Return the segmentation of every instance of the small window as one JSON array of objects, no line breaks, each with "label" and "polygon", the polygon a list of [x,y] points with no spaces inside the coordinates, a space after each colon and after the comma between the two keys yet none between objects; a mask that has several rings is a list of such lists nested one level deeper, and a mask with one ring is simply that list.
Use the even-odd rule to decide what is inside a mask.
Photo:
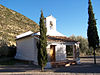
[{"label": "small window", "polygon": [[50,29],[53,29],[53,23],[54,22],[50,21]]},{"label": "small window", "polygon": [[50,22],[50,26],[53,26],[53,22],[51,20]]}]

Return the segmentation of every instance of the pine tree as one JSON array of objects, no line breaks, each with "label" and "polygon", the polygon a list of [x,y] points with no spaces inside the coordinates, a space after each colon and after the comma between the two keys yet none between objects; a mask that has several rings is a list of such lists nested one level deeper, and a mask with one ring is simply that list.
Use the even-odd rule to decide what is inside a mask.
[{"label": "pine tree", "polygon": [[40,23],[40,33],[39,42],[37,46],[38,48],[38,63],[41,67],[41,70],[44,71],[44,68],[47,62],[47,49],[46,51],[47,42],[46,31],[47,33],[46,25],[45,27],[44,20],[43,11],[41,9],[41,14],[40,21],[39,25]]},{"label": "pine tree", "polygon": [[96,25],[96,20],[94,16],[92,5],[91,0],[89,0],[88,5],[89,3],[88,10],[88,16],[89,14],[88,23],[88,28],[87,33],[89,45],[89,47],[92,47],[94,51],[93,55],[94,53],[94,64],[96,64],[96,60],[95,53],[96,48],[99,46],[99,38]]}]

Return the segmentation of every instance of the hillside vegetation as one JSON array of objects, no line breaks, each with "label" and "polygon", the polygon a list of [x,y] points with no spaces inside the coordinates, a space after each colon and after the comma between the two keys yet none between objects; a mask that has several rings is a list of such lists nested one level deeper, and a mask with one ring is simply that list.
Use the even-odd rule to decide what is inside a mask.
[{"label": "hillside vegetation", "polygon": [[7,42],[7,44],[12,45],[14,44],[15,46],[15,36],[28,31],[30,30],[34,32],[36,32],[40,29],[39,28],[38,24],[28,18],[21,14],[17,12],[7,8],[2,5],[0,5],[0,40],[3,40]]}]

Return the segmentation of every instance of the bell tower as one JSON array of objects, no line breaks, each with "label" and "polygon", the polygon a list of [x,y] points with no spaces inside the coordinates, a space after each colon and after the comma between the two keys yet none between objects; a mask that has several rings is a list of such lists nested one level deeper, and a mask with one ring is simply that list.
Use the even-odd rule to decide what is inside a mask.
[{"label": "bell tower", "polygon": [[56,31],[56,18],[55,18],[51,15],[45,18],[45,23],[47,28],[47,32],[54,31]]},{"label": "bell tower", "polygon": [[47,28],[47,35],[52,36],[66,36],[62,34],[56,30],[56,18],[55,18],[51,15],[47,17],[46,16],[44,23],[45,21],[45,24]]}]

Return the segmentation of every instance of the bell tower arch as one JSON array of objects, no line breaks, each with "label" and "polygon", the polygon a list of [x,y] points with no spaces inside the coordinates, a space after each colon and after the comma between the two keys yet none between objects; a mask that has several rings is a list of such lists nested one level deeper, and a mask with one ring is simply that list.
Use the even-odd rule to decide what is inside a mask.
[{"label": "bell tower arch", "polygon": [[45,23],[47,28],[47,32],[54,31],[56,31],[56,18],[55,18],[51,15],[45,18]]}]

